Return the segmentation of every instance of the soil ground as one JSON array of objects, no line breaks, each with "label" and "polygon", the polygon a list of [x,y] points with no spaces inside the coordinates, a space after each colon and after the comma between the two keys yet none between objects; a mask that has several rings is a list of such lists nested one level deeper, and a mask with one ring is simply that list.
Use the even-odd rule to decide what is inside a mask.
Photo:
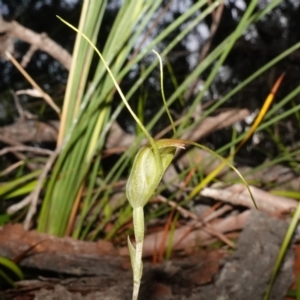
[{"label": "soil ground", "polygon": [[[68,299],[73,300],[88,299],[131,299],[132,281],[131,269],[128,257],[121,257],[118,251],[108,242],[100,241],[93,243],[74,240],[70,238],[58,238],[43,234],[39,234],[34,231],[25,232],[21,225],[10,225],[4,227],[0,232],[0,255],[14,259],[19,263],[28,278],[17,283],[17,288],[2,290],[0,299],[28,300],[32,299],[41,300]],[[278,252],[288,226],[288,220],[281,220],[257,211],[252,211],[237,242],[237,248],[234,252],[222,249],[214,250],[200,250],[183,257],[178,257],[155,266],[149,262],[145,262],[143,279],[140,294],[140,299],[164,299],[241,300],[262,300],[267,289]],[[288,290],[294,282],[295,274],[299,268],[299,247],[293,243],[289,248],[272,290],[271,300],[283,300]]]}]

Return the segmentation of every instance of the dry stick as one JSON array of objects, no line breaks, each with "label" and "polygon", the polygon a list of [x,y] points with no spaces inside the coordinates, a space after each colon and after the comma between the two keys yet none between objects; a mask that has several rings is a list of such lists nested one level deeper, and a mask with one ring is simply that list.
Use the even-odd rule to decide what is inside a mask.
[{"label": "dry stick", "polygon": [[[14,140],[13,140],[7,136],[0,135],[0,141],[4,142],[4,143],[17,146],[23,146],[23,144]],[[14,152],[12,153],[19,159],[24,162],[26,161],[26,156],[20,153]],[[32,163],[27,163],[27,167],[31,170],[36,170],[37,168],[36,164]]]},{"label": "dry stick", "polygon": [[[37,210],[38,201],[39,197],[39,194],[41,190],[48,173],[51,169],[54,163],[62,148],[62,146],[56,148],[56,150],[52,153],[44,167],[44,168],[40,176],[39,176],[37,184],[34,190],[28,197],[30,197],[30,206],[25,219],[24,224],[24,229],[27,230],[30,228],[30,225],[32,217],[33,217]],[[25,201],[26,197],[23,201]]]},{"label": "dry stick", "polygon": [[188,218],[197,219],[197,216],[189,211],[185,209],[180,206],[175,202],[167,199],[164,197],[160,195],[157,195],[156,197],[152,199],[152,201],[153,203],[156,199],[160,202],[165,203],[177,210],[184,218]]},{"label": "dry stick", "polygon": [[202,224],[206,224],[214,219],[215,219],[220,216],[224,214],[224,213],[229,211],[232,210],[232,206],[230,205],[225,205],[218,209],[219,210],[215,209],[215,210],[211,212],[203,218],[203,220],[200,219],[200,221]]},{"label": "dry stick", "polygon": [[232,209],[232,205],[225,205],[221,208],[217,210],[217,209],[222,203],[223,202],[219,202],[207,210],[203,215],[199,217],[195,214],[187,210],[180,206],[175,202],[170,200],[168,200],[164,197],[160,195],[157,195],[152,201],[153,203],[156,199],[160,202],[165,203],[177,210],[184,218],[190,218],[197,221],[202,224],[205,224],[210,221],[220,216],[226,212]]},{"label": "dry stick", "polygon": [[205,231],[208,233],[213,236],[217,237],[218,239],[222,241],[226,244],[233,249],[237,248],[236,247],[235,244],[231,241],[222,233],[216,230],[210,226],[208,225],[207,225],[201,229]]},{"label": "dry stick", "polygon": [[[25,55],[24,55],[22,59],[21,65],[23,68],[27,68],[26,67],[30,61],[33,55],[38,49],[38,45],[36,44],[31,44],[30,48],[28,50]],[[47,34],[45,33],[41,33],[40,36],[41,40],[45,40],[43,39],[47,38]]]},{"label": "dry stick", "polygon": [[[221,201],[214,206],[213,212],[209,208],[209,214],[205,213],[205,215],[201,219],[199,223],[199,217],[192,213],[186,210],[179,206],[176,202],[170,201],[160,195],[155,198],[160,201],[166,203],[175,209],[182,214],[185,218],[188,217],[198,221],[198,222],[192,225],[188,231],[184,233],[182,237],[178,243],[182,242],[187,235],[195,228],[200,228],[212,235],[215,236],[232,248],[235,248],[235,245],[222,233],[217,231],[208,224],[207,223],[220,216],[232,209],[231,205],[225,205],[216,211],[215,209],[221,205]],[[166,240],[167,236],[164,234],[161,241],[160,252],[160,258],[162,259],[161,255],[162,255],[163,248],[165,244],[164,241]],[[165,229],[164,232],[165,234]]]},{"label": "dry stick", "polygon": [[[239,228],[241,229],[237,229],[239,230],[237,231],[226,233],[224,235],[227,239],[236,240],[237,240],[240,235],[240,233],[239,231],[243,228]],[[201,243],[201,246],[206,247],[204,246],[212,245],[212,244],[217,242],[220,239],[215,237],[211,236],[213,237],[207,239]],[[237,246],[235,245],[234,245],[235,247]]]},{"label": "dry stick", "polygon": [[[197,65],[201,63],[208,53],[211,46],[211,43],[216,32],[219,26],[223,11],[224,7],[224,3],[221,3],[217,9],[215,13],[214,12],[212,13],[213,21],[210,30],[210,35],[205,44],[202,50],[198,60]],[[189,99],[193,93],[198,83],[198,80],[195,80],[190,86],[185,95],[185,99]]]},{"label": "dry stick", "polygon": [[[200,191],[200,194],[203,196],[213,198],[223,202],[231,203],[233,205],[237,205],[252,208],[254,207],[252,200],[247,191],[244,185],[240,184],[234,184],[234,185],[221,189],[207,187]],[[270,193],[260,189],[253,186],[250,186],[252,192],[254,197],[259,204],[260,210],[272,214],[277,214],[288,213],[294,209],[295,209],[297,205],[297,201],[289,198],[270,194]]]},{"label": "dry stick", "polygon": [[27,206],[27,205],[31,203],[31,194],[30,194],[24,198],[24,199],[17,203],[12,205],[7,208],[7,213],[9,214],[13,214],[18,211],[22,209]]},{"label": "dry stick", "polygon": [[60,109],[55,103],[49,95],[43,91],[40,87],[25,70],[11,54],[7,51],[5,53],[7,58],[10,60],[19,71],[33,87],[41,93],[41,95],[44,99],[56,112],[60,117]]},{"label": "dry stick", "polygon": [[26,68],[31,59],[33,55],[38,49],[35,45],[31,45],[29,49],[25,55],[23,57],[21,62],[21,66],[24,68]]},{"label": "dry stick", "polygon": [[0,173],[0,176],[4,176],[7,175],[20,166],[24,164],[24,161],[19,161],[11,165],[4,170]]},{"label": "dry stick", "polygon": [[36,154],[45,155],[50,155],[54,152],[53,151],[46,149],[37,148],[29,146],[21,145],[20,146],[8,147],[5,148],[0,151],[0,156],[1,156],[7,153],[12,152],[31,152]]},{"label": "dry stick", "polygon": [[39,34],[23,26],[15,21],[7,22],[0,18],[0,26],[3,32],[7,32],[11,37],[16,38],[38,48],[40,50],[47,53],[59,62],[68,70],[70,69],[72,57],[66,50],[50,38],[44,34]]},{"label": "dry stick", "polygon": [[212,206],[210,207],[198,217],[199,220],[205,222],[206,218],[210,216],[210,214],[219,208],[222,204],[222,202],[218,202],[216,203]]},{"label": "dry stick", "polygon": [[15,104],[16,108],[18,112],[19,116],[22,120],[23,117],[24,119],[25,113],[22,107],[21,106],[20,102],[16,93],[12,90],[9,92],[12,94]]},{"label": "dry stick", "polygon": [[215,210],[204,218],[201,222],[200,227],[202,229],[212,235],[215,236],[229,246],[234,249],[236,247],[235,246],[224,234],[219,231],[215,230],[210,224],[207,224],[208,222],[213,220],[222,215],[226,212],[232,210],[232,206],[228,205],[224,205],[224,206],[217,210]]},{"label": "dry stick", "polygon": [[225,235],[219,231],[218,231],[211,226],[211,225],[207,224],[208,221],[211,221],[222,215],[226,212],[232,209],[230,205],[226,205],[221,208],[209,216],[206,217],[207,220],[202,221],[194,223],[182,234],[182,236],[176,244],[174,244],[174,248],[184,240],[193,229],[199,229],[207,232],[211,235],[215,236],[232,248],[235,248],[235,245],[228,239],[227,239]]}]

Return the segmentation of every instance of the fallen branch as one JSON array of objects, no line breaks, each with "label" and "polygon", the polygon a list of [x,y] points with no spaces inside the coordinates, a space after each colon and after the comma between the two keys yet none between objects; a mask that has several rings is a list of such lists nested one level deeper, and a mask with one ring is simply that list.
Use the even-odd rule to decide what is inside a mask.
[{"label": "fallen branch", "polygon": [[[297,205],[297,201],[289,198],[275,195],[263,190],[256,187],[251,186],[250,188],[259,210],[272,214],[278,215],[287,214],[291,212],[295,209]],[[241,184],[237,184],[227,187],[223,187],[219,189],[213,188],[205,188],[199,193],[203,196],[208,197],[234,205],[242,206],[252,208],[254,208],[254,205],[249,193],[245,186]]]},{"label": "fallen branch", "polygon": [[39,143],[44,142],[54,142],[56,141],[59,124],[59,121],[50,121],[46,123],[35,120],[17,119],[19,120],[13,124],[6,126],[0,127],[0,138],[5,144],[5,140],[10,140],[11,142],[8,144],[12,144],[12,141],[18,143],[35,142]]},{"label": "fallen branch", "polygon": [[7,33],[11,39],[16,38],[20,40],[28,43],[38,49],[47,53],[51,56],[58,61],[68,70],[70,69],[72,57],[64,48],[59,45],[45,34],[39,34],[23,26],[15,21],[7,22],[0,18],[0,32],[3,34]]}]

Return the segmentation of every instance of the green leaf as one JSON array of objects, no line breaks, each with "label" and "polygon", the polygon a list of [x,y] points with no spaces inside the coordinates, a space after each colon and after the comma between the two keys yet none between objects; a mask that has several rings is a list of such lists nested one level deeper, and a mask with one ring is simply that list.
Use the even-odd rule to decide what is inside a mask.
[{"label": "green leaf", "polygon": [[0,226],[1,226],[8,223],[10,220],[10,215],[8,214],[4,214],[0,215]]},{"label": "green leaf", "polygon": [[299,274],[297,279],[296,294],[296,299],[299,300],[300,300],[300,276]]},{"label": "green leaf", "polygon": [[4,195],[3,198],[4,199],[9,199],[20,196],[28,194],[33,191],[37,183],[37,180],[36,180],[29,182],[18,188],[14,189],[10,192]]},{"label": "green leaf", "polygon": [[15,286],[14,282],[5,272],[0,269],[0,277],[1,277],[9,284],[14,287]]},{"label": "green leaf", "polygon": [[32,172],[21,177],[17,179],[13,180],[10,181],[0,186],[0,195],[2,195],[13,192],[18,189],[24,186],[25,183],[40,175],[41,171],[42,170],[39,170]]},{"label": "green leaf", "polygon": [[0,264],[4,266],[10,270],[16,275],[17,275],[19,279],[21,279],[23,278],[23,274],[21,270],[14,262],[7,258],[3,257],[0,256]]},{"label": "green leaf", "polygon": [[300,216],[300,203],[298,203],[298,204],[293,217],[290,223],[287,231],[279,251],[271,277],[266,293],[263,299],[268,300],[270,296],[271,290],[280,267],[287,250],[297,226]]}]

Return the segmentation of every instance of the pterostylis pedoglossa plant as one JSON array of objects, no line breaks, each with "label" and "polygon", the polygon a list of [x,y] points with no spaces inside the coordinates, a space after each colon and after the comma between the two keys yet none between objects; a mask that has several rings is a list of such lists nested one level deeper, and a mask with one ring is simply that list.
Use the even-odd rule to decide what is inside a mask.
[{"label": "pterostylis pedoglossa plant", "polygon": [[126,192],[129,202],[133,209],[133,222],[135,237],[136,249],[132,244],[128,236],[128,244],[134,277],[134,286],[133,299],[137,299],[142,273],[142,254],[144,235],[144,207],[153,195],[160,182],[165,171],[173,159],[177,148],[184,148],[184,141],[168,139],[161,139],[163,140],[152,141],[152,143],[143,147],[137,154],[126,186]]},{"label": "pterostylis pedoglossa plant", "polygon": [[[248,185],[238,170],[228,162],[231,157],[224,159],[206,147],[198,144],[192,141],[176,139],[166,139],[154,140],[129,105],[108,65],[99,51],[89,38],[69,23],[59,18],[59,19],[85,38],[99,56],[111,78],[122,100],[130,113],[148,140],[149,144],[141,148],[136,155],[134,161],[130,175],[127,182],[126,191],[128,200],[133,210],[133,226],[135,238],[135,245],[128,239],[128,245],[133,273],[133,290],[132,299],[137,300],[143,271],[142,254],[145,228],[144,215],[144,208],[155,192],[166,170],[172,161],[178,148],[183,149],[186,144],[192,145],[206,150],[215,155],[224,162],[222,166],[228,165],[235,170],[246,186],[251,196],[254,203],[255,203]],[[153,51],[157,56],[160,62],[161,80],[161,88],[163,101],[172,125],[175,136],[176,134],[174,123],[169,113],[163,90],[162,60],[157,52]],[[222,170],[219,167],[214,174],[215,177]]]}]

